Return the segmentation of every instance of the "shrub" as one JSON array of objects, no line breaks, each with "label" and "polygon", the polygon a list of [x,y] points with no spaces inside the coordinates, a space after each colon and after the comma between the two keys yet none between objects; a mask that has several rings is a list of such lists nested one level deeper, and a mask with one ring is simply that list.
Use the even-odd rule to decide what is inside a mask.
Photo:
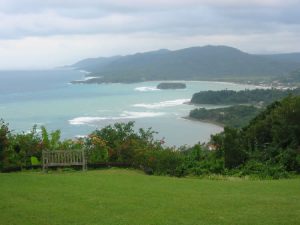
[{"label": "shrub", "polygon": [[289,175],[286,171],[283,166],[276,164],[265,163],[259,162],[253,160],[249,160],[244,166],[240,168],[240,175],[242,176],[249,175],[256,176],[260,178],[266,179],[267,178],[277,179],[282,178],[287,178]]}]

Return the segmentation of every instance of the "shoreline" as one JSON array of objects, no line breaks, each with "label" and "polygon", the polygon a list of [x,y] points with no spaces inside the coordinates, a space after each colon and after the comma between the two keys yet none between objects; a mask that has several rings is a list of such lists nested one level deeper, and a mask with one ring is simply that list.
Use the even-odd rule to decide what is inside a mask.
[{"label": "shoreline", "polygon": [[151,80],[123,82],[112,82],[104,80],[105,81],[101,80],[104,78],[102,77],[91,76],[87,76],[85,77],[90,77],[89,79],[77,80],[70,81],[71,84],[134,84],[150,82],[171,82],[169,83],[178,82],[198,82],[217,83],[223,84],[238,85],[249,85],[254,87],[257,89],[269,89],[273,88],[280,89],[288,89],[291,88],[287,86],[285,87],[279,86],[281,87],[275,87],[271,85],[259,85],[250,83],[236,82],[228,81],[208,80]]},{"label": "shoreline", "polygon": [[[259,89],[261,88],[264,89],[268,89],[272,88],[285,90],[283,89],[294,89],[298,87],[296,84],[291,86],[292,85],[288,85],[281,83],[271,82],[258,80],[256,81],[245,80],[225,79],[214,79],[210,80],[206,79],[200,80],[169,80],[147,80],[131,81],[119,82],[121,81],[115,82],[108,81],[106,80],[102,81],[100,80],[104,77],[102,76],[91,76],[94,78],[86,80],[85,79],[76,81],[72,81],[69,83],[76,84],[92,84],[113,83],[129,84],[133,83],[154,82],[209,82],[220,83],[236,85],[250,85],[254,86]],[[78,68],[73,68],[71,69],[76,70],[84,74],[88,77],[92,77],[89,75],[93,75],[93,73],[89,71],[83,70],[78,70]]]},{"label": "shoreline", "polygon": [[209,120],[202,120],[193,118],[189,116],[185,116],[181,117],[181,118],[191,121],[198,122],[207,123],[215,125],[224,129],[225,125],[221,123],[215,122],[217,121]]},{"label": "shoreline", "polygon": [[[169,79],[171,80],[149,80],[127,81],[123,82],[117,81],[119,82],[113,82],[105,80],[103,82],[103,76],[93,76],[93,78],[91,79],[85,80],[75,80],[70,82],[70,83],[75,84],[92,84],[113,83],[129,84],[133,83],[154,82],[206,82],[223,83],[235,85],[250,85],[254,86],[259,89],[261,88],[264,89],[274,88],[277,89],[293,89],[297,87],[283,84],[281,83],[276,83],[261,81],[240,80],[230,79],[214,79],[210,80],[206,79],[200,80],[180,80],[182,79],[175,80]],[[86,70],[78,70],[78,68],[73,68],[73,70],[76,70],[84,74],[88,77],[92,77],[90,76],[94,73]]]},{"label": "shoreline", "polygon": [[[212,108],[208,108],[210,109],[213,109],[226,108],[230,107],[234,104],[229,104],[225,105],[221,104],[202,104],[194,103],[190,101],[185,102],[182,104],[184,104],[193,106],[208,109],[204,106],[216,106]],[[243,104],[238,104],[241,105]]]},{"label": "shoreline", "polygon": [[91,79],[75,80],[69,82],[72,84],[116,84],[114,83],[123,84],[133,84],[137,83],[156,82],[171,82],[169,83],[178,82],[198,82],[217,83],[221,84],[240,85],[247,85],[255,87],[257,89],[273,89],[271,88],[283,90],[290,89],[294,89],[298,87],[299,86],[288,86],[283,84],[279,85],[269,84],[263,84],[249,83],[240,81],[240,82],[236,81],[232,81],[212,80],[149,80],[129,81],[124,81],[126,82],[119,81],[115,82],[104,80],[102,80],[104,76],[85,76],[87,77],[91,77]]}]

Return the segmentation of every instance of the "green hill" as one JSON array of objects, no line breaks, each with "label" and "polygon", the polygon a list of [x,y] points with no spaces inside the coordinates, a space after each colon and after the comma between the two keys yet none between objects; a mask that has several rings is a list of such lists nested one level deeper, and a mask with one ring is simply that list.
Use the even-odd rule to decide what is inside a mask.
[{"label": "green hill", "polygon": [[221,151],[224,152],[224,157],[225,167],[230,168],[236,168],[244,164],[245,171],[259,171],[261,166],[267,166],[268,172],[272,171],[271,167],[275,165],[279,168],[283,168],[288,171],[300,171],[300,128],[299,124],[300,118],[300,96],[289,95],[289,96],[280,101],[276,101],[266,107],[267,108],[250,121],[249,124],[241,129],[237,129],[226,127],[225,128],[223,133],[215,135],[212,139]]},{"label": "green hill", "polygon": [[191,103],[196,104],[222,104],[220,105],[243,104],[266,105],[271,103],[274,101],[279,100],[291,94],[296,95],[300,95],[300,87],[295,89],[288,89],[284,90],[280,89],[261,89],[247,90],[235,91],[231,90],[209,91],[203,91],[196,93],[192,96]]},{"label": "green hill", "polygon": [[236,105],[232,106],[223,108],[209,109],[202,108],[194,109],[189,113],[189,117],[195,119],[209,122],[213,122],[221,125],[235,127],[242,127],[248,124],[250,120],[254,118],[261,110],[262,109],[249,105],[251,106],[241,105]]},{"label": "green hill", "polygon": [[276,77],[286,75],[295,70],[300,68],[300,60],[297,54],[292,55],[288,54],[276,55],[256,55],[243,52],[235,48],[224,46],[206,46],[202,47],[193,47],[174,51],[164,50],[166,49],[151,52],[139,53],[133,55],[121,56],[106,58],[86,59],[71,66],[79,69],[83,69],[92,72],[92,75],[101,77],[103,78],[94,81],[98,82],[133,82],[155,80],[213,80],[236,79],[249,79],[256,78],[260,79],[266,77]]}]

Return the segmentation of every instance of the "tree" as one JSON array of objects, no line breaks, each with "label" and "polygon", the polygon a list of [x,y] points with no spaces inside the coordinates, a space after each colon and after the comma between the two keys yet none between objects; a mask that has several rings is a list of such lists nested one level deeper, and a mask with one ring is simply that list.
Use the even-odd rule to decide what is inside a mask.
[{"label": "tree", "polygon": [[238,130],[233,128],[225,127],[224,130],[224,159],[225,167],[231,169],[237,167],[245,162],[246,158],[246,154],[241,147],[240,134]]},{"label": "tree", "polygon": [[0,120],[0,170],[3,167],[4,153],[7,147],[8,147],[9,141],[8,136],[10,132],[7,124],[1,119]]}]

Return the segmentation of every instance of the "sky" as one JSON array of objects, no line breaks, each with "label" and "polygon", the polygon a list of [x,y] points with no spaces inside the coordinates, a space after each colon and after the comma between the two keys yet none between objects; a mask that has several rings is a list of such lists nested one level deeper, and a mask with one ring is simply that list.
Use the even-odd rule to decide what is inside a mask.
[{"label": "sky", "polygon": [[72,64],[84,58],[130,54],[166,48],[172,50],[195,46],[214,45],[228,45],[250,53],[266,54],[273,53],[300,52],[300,0],[0,0],[0,69],[43,69]]}]

